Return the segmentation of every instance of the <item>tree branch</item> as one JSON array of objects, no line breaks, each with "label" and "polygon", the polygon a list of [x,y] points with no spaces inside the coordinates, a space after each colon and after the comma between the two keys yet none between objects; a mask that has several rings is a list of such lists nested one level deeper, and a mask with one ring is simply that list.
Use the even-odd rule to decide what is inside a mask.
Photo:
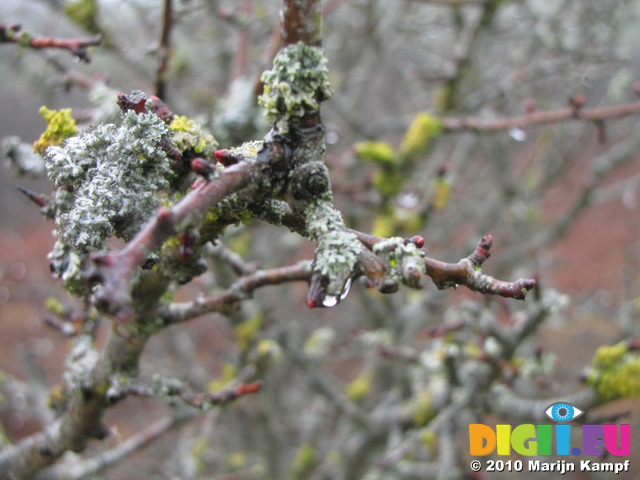
[{"label": "tree branch", "polygon": [[166,85],[168,73],[169,62],[171,55],[171,35],[173,24],[173,9],[172,0],[164,0],[163,5],[163,19],[160,42],[158,48],[158,57],[156,73],[155,95],[165,100],[167,96]]},{"label": "tree branch", "polygon": [[131,316],[131,307],[130,286],[133,275],[137,268],[142,265],[151,251],[159,247],[166,239],[189,226],[200,222],[207,210],[229,195],[243,189],[254,181],[259,184],[258,176],[266,169],[267,164],[246,157],[243,161],[224,170],[214,179],[203,182],[170,209],[163,208],[146,225],[122,250],[116,252],[93,254],[91,258],[96,267],[89,275],[91,281],[102,283],[102,287],[96,294],[96,303],[100,308],[126,322]]},{"label": "tree branch", "polygon": [[483,273],[480,267],[485,260],[489,258],[490,254],[489,250],[493,240],[491,235],[486,235],[479,242],[474,252],[467,257],[454,264],[442,262],[429,257],[425,258],[427,273],[439,289],[464,285],[474,291],[518,299],[524,299],[527,293],[536,286],[536,281],[531,279],[520,279],[515,282],[507,282],[496,279]]},{"label": "tree branch", "polygon": [[263,270],[259,270],[252,274],[241,277],[228,289],[213,296],[189,302],[170,304],[160,308],[160,316],[166,324],[180,323],[211,312],[222,312],[230,306],[246,299],[258,288],[268,285],[274,285],[296,281],[309,281],[312,275],[311,262],[305,261],[292,266]]},{"label": "tree branch", "polygon": [[543,111],[534,111],[521,116],[487,121],[473,116],[442,118],[441,121],[443,130],[451,132],[456,131],[463,131],[492,132],[559,122],[574,119],[596,122],[609,119],[620,118],[640,113],[640,101],[625,104],[587,109],[573,106],[555,110]]},{"label": "tree branch", "polygon": [[67,50],[84,62],[89,63],[91,59],[88,53],[88,47],[101,45],[102,40],[102,36],[98,34],[90,37],[73,39],[62,39],[51,37],[35,37],[30,33],[22,30],[20,25],[7,26],[0,23],[0,43],[13,43],[34,49],[46,49],[50,48]]},{"label": "tree branch", "polygon": [[301,42],[311,46],[320,46],[322,42],[322,9],[320,0],[284,0],[281,15],[281,34],[283,46],[295,44]]},{"label": "tree branch", "polygon": [[55,466],[43,471],[36,476],[34,480],[77,480],[91,477],[101,473],[120,462],[142,448],[147,447],[166,433],[180,426],[194,415],[180,415],[182,416],[165,417],[153,423],[113,448],[98,454],[91,458],[76,464]]}]

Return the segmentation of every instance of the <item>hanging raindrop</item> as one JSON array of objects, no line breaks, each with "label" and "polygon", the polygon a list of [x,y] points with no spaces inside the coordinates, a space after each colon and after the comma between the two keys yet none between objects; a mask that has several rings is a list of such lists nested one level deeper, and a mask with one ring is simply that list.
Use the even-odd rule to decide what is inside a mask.
[{"label": "hanging raindrop", "polygon": [[340,301],[343,301],[348,296],[350,289],[352,285],[352,280],[350,277],[346,282],[343,288],[343,290],[340,296]]},{"label": "hanging raindrop", "polygon": [[526,131],[520,128],[516,127],[512,128],[508,131],[509,136],[518,142],[522,142],[526,141],[527,137],[527,135]]},{"label": "hanging raindrop", "polygon": [[337,305],[339,301],[338,297],[331,295],[326,295],[322,301],[322,304],[324,307],[331,308]]}]

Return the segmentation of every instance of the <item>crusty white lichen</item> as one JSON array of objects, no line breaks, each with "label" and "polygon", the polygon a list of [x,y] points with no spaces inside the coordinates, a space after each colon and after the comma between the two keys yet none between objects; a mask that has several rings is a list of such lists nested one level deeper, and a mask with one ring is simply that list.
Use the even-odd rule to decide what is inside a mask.
[{"label": "crusty white lichen", "polygon": [[105,248],[107,239],[113,235],[129,240],[158,208],[159,202],[156,193],[168,187],[172,173],[170,160],[160,146],[163,136],[168,136],[169,130],[165,123],[155,114],[128,111],[122,115],[122,124],[118,126],[111,124],[98,126],[66,140],[63,146],[51,147],[46,152],[46,166],[48,175],[58,189],[59,194],[56,198],[56,232],[59,239],[80,254]]},{"label": "crusty white lichen", "polygon": [[328,77],[327,60],[321,48],[307,45],[301,42],[281,49],[274,61],[272,70],[263,73],[261,79],[264,83],[264,92],[259,98],[259,103],[265,110],[264,115],[267,122],[275,125],[281,134],[288,132],[290,120],[301,117],[308,113],[319,110],[320,102],[329,98],[332,92]]},{"label": "crusty white lichen", "polygon": [[86,292],[87,287],[82,268],[82,258],[76,253],[66,244],[58,239],[52,250],[48,255],[52,272],[57,276],[62,279],[64,287],[70,292],[80,296]]},{"label": "crusty white lichen", "polygon": [[4,137],[0,142],[0,148],[1,156],[9,158],[9,164],[22,176],[29,176],[35,178],[39,178],[45,176],[45,164],[42,156],[33,151],[33,145],[21,141],[19,137],[16,136]]}]

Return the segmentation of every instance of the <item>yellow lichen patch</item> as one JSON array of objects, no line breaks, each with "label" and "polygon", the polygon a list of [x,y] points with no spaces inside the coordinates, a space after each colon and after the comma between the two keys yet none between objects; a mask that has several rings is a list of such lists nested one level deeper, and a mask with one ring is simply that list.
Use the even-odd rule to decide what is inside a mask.
[{"label": "yellow lichen patch", "polygon": [[308,478],[316,463],[316,452],[314,446],[307,444],[303,444],[298,449],[292,464],[292,471],[291,478],[295,480],[302,480]]},{"label": "yellow lichen patch", "polygon": [[233,364],[227,363],[222,366],[222,374],[220,378],[210,381],[207,388],[210,393],[215,393],[219,391],[229,385],[237,376],[238,372],[236,367]]},{"label": "yellow lichen patch", "polygon": [[381,165],[393,165],[397,164],[397,158],[393,148],[389,143],[382,141],[363,141],[355,144],[354,145],[355,152],[359,158]]},{"label": "yellow lichen patch", "polygon": [[431,403],[431,394],[427,391],[423,391],[416,395],[413,401],[411,412],[414,425],[420,427],[425,425],[436,415]]},{"label": "yellow lichen patch", "polygon": [[596,352],[593,362],[593,366],[587,377],[587,382],[595,388],[601,401],[608,401],[620,398],[640,396],[640,356],[630,350],[624,341],[612,346],[602,346]]},{"label": "yellow lichen patch", "polygon": [[405,134],[400,147],[400,154],[403,158],[412,160],[415,156],[426,153],[431,144],[432,140],[439,136],[442,131],[442,124],[438,118],[427,113],[421,112],[416,115]]},{"label": "yellow lichen patch", "polygon": [[168,127],[173,131],[173,140],[177,148],[182,152],[189,150],[193,150],[196,154],[201,155],[205,158],[211,160],[213,159],[213,152],[218,148],[218,143],[212,135],[207,133],[203,130],[202,126],[185,116],[176,116]]},{"label": "yellow lichen patch", "polygon": [[240,323],[234,327],[234,334],[236,338],[236,343],[240,351],[246,351],[259,331],[263,321],[263,315],[258,314]]},{"label": "yellow lichen patch", "polygon": [[449,180],[445,178],[438,178],[435,183],[433,195],[433,207],[437,210],[443,210],[448,204],[450,196],[451,188],[451,184]]},{"label": "yellow lichen patch", "polygon": [[610,368],[620,363],[628,352],[628,348],[626,342],[622,341],[614,345],[608,345],[602,346],[596,351],[593,362],[594,368]]},{"label": "yellow lichen patch", "polygon": [[64,140],[76,134],[78,130],[75,120],[72,116],[72,109],[50,110],[46,106],[42,106],[39,111],[42,116],[47,122],[47,127],[45,131],[41,136],[34,144],[34,151],[43,155],[48,147],[61,144]]},{"label": "yellow lichen patch", "polygon": [[246,467],[248,460],[246,453],[242,452],[233,452],[227,456],[226,461],[227,466],[231,471],[235,471]]},{"label": "yellow lichen patch", "polygon": [[376,190],[386,197],[391,197],[397,194],[401,191],[406,179],[405,175],[395,168],[383,168],[372,176],[372,184]]},{"label": "yellow lichen patch", "polygon": [[393,214],[380,213],[375,216],[373,225],[372,230],[372,235],[373,235],[385,238],[391,237],[395,234],[396,226],[396,222]]},{"label": "yellow lichen patch", "polygon": [[371,389],[372,384],[371,372],[365,371],[356,377],[348,384],[345,392],[347,397],[351,400],[356,402],[361,400],[365,398],[369,393]]},{"label": "yellow lichen patch", "polygon": [[175,116],[170,125],[170,129],[175,131],[179,131],[190,132],[193,126],[193,121],[185,116]]}]

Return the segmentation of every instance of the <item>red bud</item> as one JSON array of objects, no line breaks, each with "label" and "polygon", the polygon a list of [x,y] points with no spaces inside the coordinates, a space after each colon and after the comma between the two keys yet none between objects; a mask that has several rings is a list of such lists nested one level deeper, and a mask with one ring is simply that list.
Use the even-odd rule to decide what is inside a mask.
[{"label": "red bud", "polygon": [[199,175],[206,178],[210,177],[215,171],[215,167],[213,165],[202,158],[196,157],[191,160],[191,167],[194,172]]},{"label": "red bud", "polygon": [[223,150],[218,150],[213,154],[218,162],[227,167],[234,164],[238,163],[242,159],[241,155],[234,154],[228,150],[222,149]]}]

